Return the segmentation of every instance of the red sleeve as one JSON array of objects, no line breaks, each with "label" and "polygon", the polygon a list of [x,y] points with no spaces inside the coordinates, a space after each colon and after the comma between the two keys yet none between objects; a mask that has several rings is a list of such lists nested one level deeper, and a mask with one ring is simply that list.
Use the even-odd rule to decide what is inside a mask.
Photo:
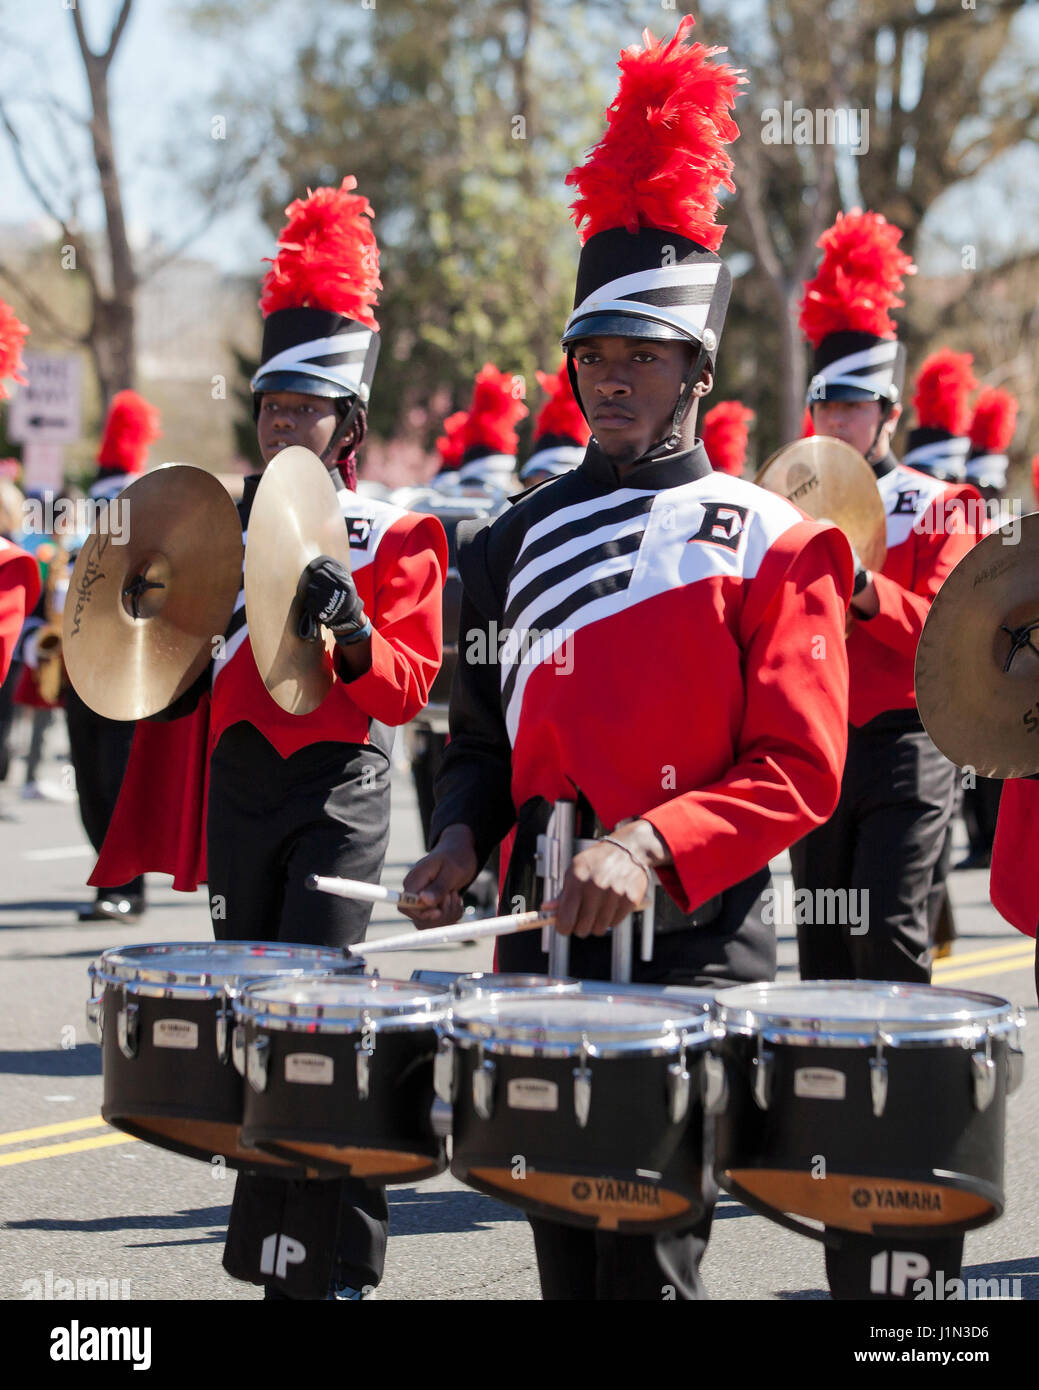
[{"label": "red sleeve", "polygon": [[394,523],[382,540],[375,555],[375,591],[370,670],[347,685],[352,699],[367,716],[394,728],[408,722],[424,707],[442,660],[442,592],[447,570],[447,542],[443,527],[438,518],[409,513],[406,519]]},{"label": "red sleeve", "polygon": [[15,647],[27,615],[31,613],[39,597],[41,586],[39,567],[32,556],[11,544],[0,540],[0,684],[5,680],[9,671]]},{"label": "red sleeve", "polygon": [[918,520],[913,532],[914,552],[912,589],[906,588],[880,572],[873,575],[880,610],[872,619],[859,620],[859,628],[864,635],[891,649],[909,661],[913,661],[930,605],[945,579],[958,562],[976,543],[979,538],[966,504],[974,503],[980,507],[981,496],[971,485],[947,489]]},{"label": "red sleeve", "polygon": [[745,703],[734,763],[720,780],[674,798],[644,815],[667,843],[675,868],[658,871],[664,887],[686,912],[754,872],[832,814],[839,797],[847,743],[848,669],[844,624],[853,581],[852,552],[838,529],[806,522],[789,529],[769,550],[743,604],[740,638],[745,655]]},{"label": "red sleeve", "polygon": [[991,862],[990,895],[994,908],[1012,925],[1025,934],[1035,938],[1039,921],[1039,885],[1031,868],[1039,834],[1039,781],[1028,779],[1012,779],[1004,782],[1001,797]]}]

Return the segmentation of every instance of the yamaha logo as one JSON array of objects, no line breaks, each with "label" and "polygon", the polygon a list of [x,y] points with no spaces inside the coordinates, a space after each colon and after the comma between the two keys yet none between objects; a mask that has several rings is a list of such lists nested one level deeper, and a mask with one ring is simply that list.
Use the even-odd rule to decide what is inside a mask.
[{"label": "yamaha logo", "polygon": [[577,1180],[572,1186],[571,1192],[573,1197],[579,1201],[586,1201],[591,1194],[591,1188],[589,1183],[583,1180]]},{"label": "yamaha logo", "polygon": [[855,1206],[861,1208],[865,1208],[870,1204],[871,1198],[869,1190],[864,1188],[858,1188],[853,1191],[852,1196],[852,1200]]}]

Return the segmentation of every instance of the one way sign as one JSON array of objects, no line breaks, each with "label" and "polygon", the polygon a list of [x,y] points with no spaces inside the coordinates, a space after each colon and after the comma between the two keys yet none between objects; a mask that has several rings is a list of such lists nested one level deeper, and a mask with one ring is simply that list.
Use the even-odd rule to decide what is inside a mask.
[{"label": "one way sign", "polygon": [[14,442],[64,444],[74,442],[81,435],[81,387],[82,359],[74,354],[53,354],[25,353],[25,374],[28,384],[19,388],[10,406],[7,423],[7,434]]}]

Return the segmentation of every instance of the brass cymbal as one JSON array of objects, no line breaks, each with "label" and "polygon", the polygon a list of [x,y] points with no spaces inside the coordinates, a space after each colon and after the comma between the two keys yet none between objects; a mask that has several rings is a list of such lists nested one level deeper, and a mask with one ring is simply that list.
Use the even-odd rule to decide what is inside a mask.
[{"label": "brass cymbal", "polygon": [[94,532],[84,544],[75,566],[63,613],[64,656],[70,680],[84,702],[103,717],[132,721],[158,713],[185,692],[203,671],[214,654],[213,641],[224,634],[232,614],[241,579],[243,553],[239,515],[226,490],[211,473],[189,464],[163,466],[135,480],[109,505],[104,530]]},{"label": "brass cymbal", "polygon": [[868,570],[880,570],[886,557],[886,515],[873,471],[857,450],[842,441],[824,436],[812,436],[794,441],[778,451],[762,466],[754,480],[759,485],[790,500],[815,519],[829,519],[843,531]]},{"label": "brass cymbal", "polygon": [[915,686],[920,717],[936,746],[959,767],[971,767],[980,775],[999,778],[1024,777],[1039,772],[1039,512],[1023,516],[1016,540],[1017,522],[985,537],[952,569],[931,605],[916,653]]},{"label": "brass cymbal", "polygon": [[275,456],[263,471],[250,511],[245,558],[245,601],[251,647],[261,678],[275,702],[291,714],[306,715],[318,707],[330,691],[335,679],[332,658],[334,638],[322,627],[313,638],[300,637],[301,602],[298,594],[303,568],[324,553],[350,566],[349,542],[335,485],[321,460],[306,448],[290,446]]}]

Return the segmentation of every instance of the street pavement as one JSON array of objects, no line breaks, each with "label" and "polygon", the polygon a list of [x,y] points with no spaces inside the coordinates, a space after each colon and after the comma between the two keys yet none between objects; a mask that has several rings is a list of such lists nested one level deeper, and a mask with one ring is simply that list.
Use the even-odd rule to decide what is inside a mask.
[{"label": "street pavement", "polygon": [[[12,819],[0,819],[0,953],[5,1004],[0,1023],[0,1299],[59,1296],[84,1280],[98,1293],[135,1299],[258,1300],[261,1291],[225,1276],[220,1259],[234,1176],[128,1138],[101,1122],[100,1050],[86,1034],[87,967],[103,950],[120,945],[211,939],[204,894],[175,894],[165,877],[149,879],[149,912],[136,926],[75,922],[75,908],[89,896],[83,886],[93,862],[72,801],[21,801],[19,761],[2,804]],[[1023,1006],[1027,1017],[1025,1083],[1009,1102],[1006,1163],[1007,1210],[1000,1220],[967,1236],[964,1277],[1009,1279],[1011,1296],[1039,1299],[1039,1187],[1034,1156],[1039,1106],[1039,1022],[1036,1018],[1032,944],[1004,924],[988,903],[986,873],[964,872],[951,877],[959,933],[952,959],[938,964],[934,984],[997,994]],[[518,1212],[444,1176],[390,1189],[391,1236],[380,1300],[513,1300],[538,1298],[537,1275],[528,1225]],[[713,1299],[806,1300],[828,1298],[821,1246],[753,1214],[736,1200],[722,1196],[702,1272]],[[419,823],[409,776],[400,765],[394,773],[393,831],[384,882],[397,886],[420,852]],[[398,954],[378,962],[381,974],[406,979],[414,968],[465,971],[490,968],[491,944]],[[56,796],[68,796],[67,751],[56,728],[44,777]],[[377,939],[408,925],[394,910],[376,908],[370,938]],[[780,978],[797,979],[792,929],[780,934]],[[773,866],[780,886],[786,859]]]}]

